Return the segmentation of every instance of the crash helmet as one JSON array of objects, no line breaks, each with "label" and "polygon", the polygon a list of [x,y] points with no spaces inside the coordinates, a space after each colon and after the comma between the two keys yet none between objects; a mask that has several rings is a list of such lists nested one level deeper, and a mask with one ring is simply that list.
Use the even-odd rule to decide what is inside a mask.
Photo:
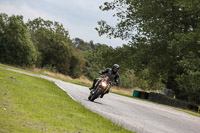
[{"label": "crash helmet", "polygon": [[115,73],[117,73],[119,71],[120,67],[118,64],[114,64],[112,67],[112,71]]}]

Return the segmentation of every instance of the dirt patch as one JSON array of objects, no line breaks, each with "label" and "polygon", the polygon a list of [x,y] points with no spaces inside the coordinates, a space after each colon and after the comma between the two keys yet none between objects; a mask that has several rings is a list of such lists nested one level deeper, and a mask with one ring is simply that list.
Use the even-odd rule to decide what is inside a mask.
[{"label": "dirt patch", "polygon": [[24,118],[24,122],[23,126],[28,127],[30,127],[37,130],[39,129],[41,131],[46,131],[46,128],[44,124],[42,123],[40,123],[28,121],[25,119]]},{"label": "dirt patch", "polygon": [[14,82],[18,82],[18,80],[17,79],[13,77],[9,77],[9,79],[10,79]]},{"label": "dirt patch", "polygon": [[68,80],[82,83],[87,84],[93,85],[92,84],[93,82],[84,76],[82,76],[79,78],[74,79],[69,76],[59,73],[55,73],[53,72],[47,71],[44,69],[33,68],[31,69],[26,69],[29,70],[36,72],[42,73],[50,76],[64,79]]},{"label": "dirt patch", "polygon": [[110,89],[114,92],[121,93],[129,95],[132,95],[134,89],[124,89],[117,87],[113,87]]}]

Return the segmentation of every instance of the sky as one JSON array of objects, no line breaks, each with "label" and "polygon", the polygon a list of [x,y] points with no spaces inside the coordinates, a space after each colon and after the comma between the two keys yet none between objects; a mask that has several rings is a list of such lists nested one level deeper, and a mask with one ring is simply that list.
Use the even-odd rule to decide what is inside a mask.
[{"label": "sky", "polygon": [[105,1],[113,1],[111,0],[0,0],[0,13],[5,13],[9,15],[9,16],[14,15],[21,15],[24,17],[24,21],[27,22],[29,18],[31,20],[40,17],[46,20],[56,21],[63,24],[65,28],[65,29],[69,31],[70,37],[72,39],[76,37],[77,37],[84,40],[84,41],[88,42],[92,40],[96,43],[106,44],[113,47],[121,46],[127,42],[120,39],[118,39],[114,38],[110,39],[105,36],[107,35],[99,36],[97,30],[96,32],[95,27],[98,27],[97,21],[104,20],[109,24],[113,26],[117,23],[117,19],[112,16],[114,12],[113,11],[109,12],[100,10],[99,7],[101,4],[102,6]]}]

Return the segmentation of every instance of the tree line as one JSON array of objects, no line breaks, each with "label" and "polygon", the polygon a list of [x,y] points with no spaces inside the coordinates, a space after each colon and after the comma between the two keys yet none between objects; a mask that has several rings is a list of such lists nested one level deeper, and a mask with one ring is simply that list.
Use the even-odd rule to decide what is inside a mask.
[{"label": "tree line", "polygon": [[23,20],[23,16],[15,15],[10,16],[10,17],[6,14],[2,13],[0,16],[0,62],[4,63],[9,64],[28,67],[33,66],[40,68],[45,68],[55,72],[63,73],[64,74],[69,75],[74,78],[80,77],[82,73],[85,64],[85,60],[83,54],[78,50],[76,48],[73,44],[71,39],[70,39],[68,31],[64,29],[63,25],[57,22],[46,21],[41,18],[37,18],[33,20],[29,20],[26,24]]}]

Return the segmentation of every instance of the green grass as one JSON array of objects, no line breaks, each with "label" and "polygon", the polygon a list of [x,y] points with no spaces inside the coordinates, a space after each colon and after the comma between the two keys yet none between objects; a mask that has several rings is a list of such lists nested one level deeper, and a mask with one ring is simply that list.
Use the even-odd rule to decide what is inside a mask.
[{"label": "green grass", "polygon": [[5,70],[0,67],[0,132],[56,132],[79,133],[108,133],[119,132],[127,133],[131,131],[126,130],[121,127],[116,125],[110,121],[97,114],[90,111],[84,107],[80,104],[74,101],[63,91],[51,82],[43,79],[13,72]]},{"label": "green grass", "polygon": [[40,73],[28,70],[25,69],[25,68],[17,66],[14,66],[2,64],[0,62],[0,67],[10,68],[13,69],[22,71],[27,72],[34,74],[42,74]]},{"label": "green grass", "polygon": [[79,82],[67,79],[59,77],[53,76],[40,72],[35,72],[30,70],[26,70],[26,68],[24,68],[16,66],[17,67],[8,65],[2,64],[0,62],[0,67],[10,68],[13,69],[22,71],[34,74],[47,76],[50,77],[62,80],[63,81],[69,82],[75,84],[88,87],[91,87],[91,85]]},{"label": "green grass", "polygon": [[[164,106],[170,107],[183,112],[196,116],[200,117],[200,114],[192,111],[178,108],[165,105]],[[199,106],[199,108],[200,108],[200,107]]]}]

